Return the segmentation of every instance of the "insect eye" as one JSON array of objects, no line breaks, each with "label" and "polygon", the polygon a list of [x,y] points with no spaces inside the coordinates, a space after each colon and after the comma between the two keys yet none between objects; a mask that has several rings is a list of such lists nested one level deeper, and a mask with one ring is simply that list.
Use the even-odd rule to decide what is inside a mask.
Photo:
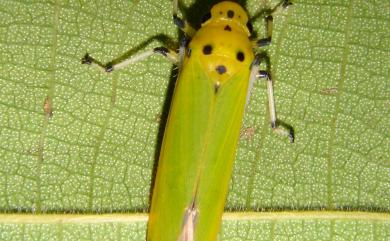
[{"label": "insect eye", "polygon": [[243,52],[241,51],[239,51],[236,56],[237,60],[241,62],[243,62],[245,58],[245,56]]},{"label": "insect eye", "polygon": [[202,19],[201,20],[202,25],[204,23],[211,18],[211,14],[209,11],[207,14],[203,15]]},{"label": "insect eye", "polygon": [[251,23],[252,22],[247,22],[247,24],[246,25],[251,35],[253,32],[253,27]]},{"label": "insect eye", "polygon": [[206,55],[210,55],[212,52],[212,46],[208,44],[209,45],[205,45],[203,48],[203,53]]}]

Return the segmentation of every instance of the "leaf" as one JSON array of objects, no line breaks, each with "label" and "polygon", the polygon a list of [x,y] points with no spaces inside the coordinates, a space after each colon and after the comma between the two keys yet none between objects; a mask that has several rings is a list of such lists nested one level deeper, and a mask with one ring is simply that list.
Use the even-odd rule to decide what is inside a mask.
[{"label": "leaf", "polygon": [[[171,1],[122,1],[72,2],[32,2],[0,1],[0,150],[0,221],[1,239],[94,239],[143,239],[146,220],[125,222],[115,219],[111,222],[77,221],[68,225],[49,221],[56,214],[67,220],[76,212],[85,217],[90,213],[133,213],[147,210],[153,171],[163,130],[164,118],[175,78],[173,67],[158,55],[112,74],[106,74],[80,64],[80,59],[87,52],[104,63],[130,53],[158,46],[177,40],[177,30],[171,22]],[[268,48],[271,57],[278,118],[295,127],[296,143],[291,145],[284,139],[273,134],[269,127],[265,83],[256,84],[246,115],[228,200],[227,209],[237,211],[268,210],[265,214],[255,212],[256,220],[233,218],[224,222],[220,240],[297,239],[389,239],[390,181],[390,3],[386,1],[301,1],[276,16],[274,22],[273,44]],[[187,19],[195,23],[211,3],[185,1],[183,5]],[[246,5],[252,17],[265,6],[274,6],[278,1],[250,1]],[[352,210],[332,219],[326,217],[326,210]],[[25,217],[42,220],[42,223],[26,222],[13,215],[26,211]],[[262,21],[259,17],[254,24],[260,37],[264,34]],[[283,213],[276,210],[297,210],[296,215],[283,219]],[[306,210],[315,210],[315,217],[300,218]],[[269,213],[276,216],[270,221],[263,216]],[[369,218],[357,215],[358,211],[364,211]]]},{"label": "leaf", "polygon": [[[324,212],[299,212],[227,213],[224,218],[220,240],[303,240],[307,239],[324,240],[387,240],[390,234],[390,227],[389,214],[362,213],[356,212]],[[80,215],[69,214],[63,215],[7,215],[0,215],[0,231],[2,239],[9,240],[51,240],[56,239],[73,240],[77,239],[98,240],[144,240],[145,234],[147,214],[130,214]]]}]

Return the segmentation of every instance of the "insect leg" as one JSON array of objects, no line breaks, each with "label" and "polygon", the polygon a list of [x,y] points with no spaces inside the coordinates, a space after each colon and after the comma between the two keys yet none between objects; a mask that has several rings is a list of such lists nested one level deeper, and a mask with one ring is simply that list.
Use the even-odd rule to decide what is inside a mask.
[{"label": "insect leg", "polygon": [[[257,55],[255,59],[252,64],[251,71],[251,77],[254,73],[257,78],[266,78],[267,82],[267,88],[268,100],[270,116],[271,127],[275,133],[280,135],[289,137],[291,143],[295,142],[294,141],[294,132],[292,127],[278,120],[276,114],[275,99],[274,101],[273,83],[272,78],[269,71],[269,60],[267,56],[263,56]],[[262,61],[266,62],[267,70],[259,70],[259,66]]]},{"label": "insect leg", "polygon": [[176,26],[185,33],[188,37],[192,37],[195,33],[196,31],[188,22],[179,17],[178,16],[178,0],[173,0],[173,21]]},{"label": "insect leg", "polygon": [[129,65],[143,60],[155,54],[160,54],[170,61],[175,64],[179,64],[179,57],[177,53],[176,52],[165,47],[156,47],[156,48],[149,50],[116,63],[110,62],[103,64],[90,56],[88,53],[81,59],[82,64],[86,64],[94,66],[106,72],[111,72],[118,69],[123,68]]},{"label": "insect leg", "polygon": [[255,42],[255,46],[258,47],[263,47],[268,45],[271,44],[272,39],[273,21],[273,15],[282,10],[286,8],[293,3],[290,2],[292,1],[286,0],[284,0],[280,2],[272,9],[270,11],[266,16],[265,18],[266,30],[267,37],[265,38],[260,39],[256,41]]}]

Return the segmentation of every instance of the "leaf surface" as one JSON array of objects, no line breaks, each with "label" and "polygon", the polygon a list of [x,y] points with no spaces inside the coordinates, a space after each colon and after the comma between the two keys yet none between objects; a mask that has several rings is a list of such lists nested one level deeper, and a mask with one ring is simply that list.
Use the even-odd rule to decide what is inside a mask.
[{"label": "leaf surface", "polygon": [[[0,131],[0,211],[4,221],[0,223],[1,239],[49,239],[56,237],[67,239],[144,239],[145,220],[141,221],[85,222],[76,222],[69,224],[25,222],[14,218],[15,213],[24,212],[29,216],[45,220],[47,213],[53,213],[67,220],[69,213],[126,213],[131,216],[148,209],[151,182],[164,128],[164,123],[175,78],[175,69],[160,56],[155,56],[111,74],[107,74],[80,64],[80,60],[86,52],[104,62],[162,45],[174,46],[178,33],[171,21],[171,1],[120,1],[89,2],[71,1],[0,1]],[[220,240],[299,239],[389,239],[390,177],[390,1],[306,1],[302,0],[274,17],[273,43],[267,50],[271,58],[278,118],[294,127],[297,141],[293,144],[271,132],[269,125],[265,82],[256,83],[245,117],[226,209],[237,212],[266,210],[276,215],[271,221],[260,215],[256,220],[235,218],[225,220]],[[183,1],[182,6],[185,16],[196,25],[211,3],[204,1]],[[246,7],[252,16],[257,16],[265,6],[274,6],[278,1],[261,1],[247,0]],[[354,214],[363,211],[371,218],[356,215],[348,221],[349,212],[331,219],[325,217],[324,210],[350,210]],[[301,219],[292,215],[285,219],[279,211],[294,210],[300,215],[308,210],[315,210],[315,218]],[[255,19],[254,26],[259,37],[264,35],[264,25],[260,17]]]}]

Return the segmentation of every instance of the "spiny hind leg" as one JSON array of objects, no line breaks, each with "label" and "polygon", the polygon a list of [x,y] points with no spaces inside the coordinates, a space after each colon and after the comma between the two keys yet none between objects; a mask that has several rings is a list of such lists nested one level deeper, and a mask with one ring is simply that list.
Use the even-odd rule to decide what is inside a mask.
[{"label": "spiny hind leg", "polygon": [[[248,91],[247,104],[248,102],[251,89],[252,89],[254,80],[262,78],[265,78],[267,82],[267,93],[268,97],[269,111],[271,126],[272,130],[276,133],[280,135],[288,137],[291,143],[295,142],[294,141],[294,132],[293,128],[289,125],[282,122],[277,119],[275,103],[274,96],[273,87],[273,83],[272,78],[270,72],[270,65],[268,56],[264,55],[263,56],[257,55],[251,66],[250,83],[250,87]],[[265,61],[266,66],[266,70],[260,70],[260,63]]]}]

